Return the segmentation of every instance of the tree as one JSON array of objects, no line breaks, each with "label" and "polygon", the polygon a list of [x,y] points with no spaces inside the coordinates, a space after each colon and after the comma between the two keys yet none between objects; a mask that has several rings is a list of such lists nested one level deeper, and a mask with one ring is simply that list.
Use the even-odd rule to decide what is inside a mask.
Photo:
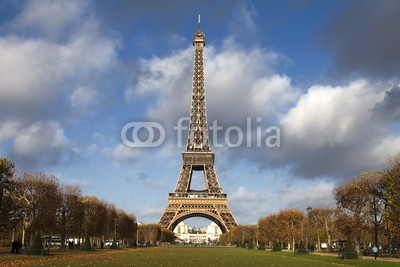
[{"label": "tree", "polygon": [[164,228],[162,228],[161,231],[161,242],[172,243],[175,239],[176,238],[174,234],[171,230]]},{"label": "tree", "polygon": [[31,248],[28,250],[28,254],[31,255],[42,255],[43,253],[43,242],[41,237],[39,233],[37,233],[34,238],[32,244]]},{"label": "tree", "polygon": [[117,234],[118,238],[122,240],[124,245],[131,245],[134,243],[134,239],[136,236],[137,226],[135,216],[130,214],[126,214],[124,210],[119,210],[117,213]]},{"label": "tree", "polygon": [[290,242],[292,242],[291,250],[294,250],[296,241],[303,241],[305,234],[305,217],[304,212],[294,209],[287,209],[282,211],[278,214],[277,221],[277,225],[278,235],[279,239],[288,242],[288,249],[290,249]]},{"label": "tree", "polygon": [[[104,233],[104,236],[108,239],[117,240],[118,224],[120,221],[119,217],[118,219],[118,214],[116,209],[115,206],[109,203],[106,203],[107,216],[103,219],[104,224],[106,225]],[[114,245],[117,247],[117,244]]]},{"label": "tree", "polygon": [[258,223],[258,236],[260,241],[270,246],[275,245],[280,243],[283,246],[284,243],[288,244],[288,249],[294,249],[295,247],[296,241],[300,242],[304,242],[305,233],[306,229],[306,223],[305,216],[304,212],[294,209],[288,209],[280,211],[278,214],[273,214],[266,217],[260,219]]},{"label": "tree", "polygon": [[8,159],[4,158],[0,158],[0,231],[10,226],[12,217],[12,212],[15,208],[11,199],[10,194],[12,187],[12,178],[15,171],[15,167],[13,162]]},{"label": "tree", "polygon": [[32,234],[36,234],[44,232],[51,234],[57,232],[57,225],[55,224],[57,211],[61,204],[62,199],[57,178],[53,175],[47,174],[40,172],[25,172],[23,173],[18,173],[15,180],[15,188],[12,193],[12,197],[19,207],[18,211],[21,215],[23,231],[22,232],[22,240],[25,241],[25,231],[27,230]]},{"label": "tree", "polygon": [[280,243],[280,236],[277,230],[278,228],[278,216],[277,214],[273,214],[260,219],[259,219],[258,223],[257,232],[259,242],[261,242],[265,245],[271,248],[274,243]]},{"label": "tree", "polygon": [[84,206],[81,200],[81,191],[79,187],[70,185],[68,186],[63,186],[61,190],[62,200],[58,213],[59,221],[59,230],[61,238],[61,246],[64,247],[65,245],[65,241],[67,236],[79,236],[82,230],[82,223],[84,220]]},{"label": "tree", "polygon": [[308,219],[311,235],[311,237],[316,237],[317,243],[317,249],[320,250],[321,241],[321,237],[325,238],[330,247],[332,241],[331,239],[332,229],[334,228],[335,216],[335,210],[331,208],[316,208],[314,209],[310,209],[308,213]]},{"label": "tree", "polygon": [[340,211],[338,215],[338,223],[336,224],[342,231],[342,233],[355,237],[357,242],[356,246],[358,250],[362,235],[363,237],[374,231],[374,242],[378,244],[378,231],[383,219],[383,213],[385,206],[383,198],[384,193],[383,188],[382,176],[375,170],[369,170],[369,171],[361,173],[359,177],[353,177],[352,180],[336,188],[335,193],[335,198]]},{"label": "tree", "polygon": [[351,236],[355,237],[359,241],[361,237],[367,230],[368,226],[364,218],[365,202],[363,196],[363,189],[358,185],[357,178],[353,176],[352,180],[336,188],[334,193],[336,202],[339,210],[338,213],[336,226],[346,237]]},{"label": "tree", "polygon": [[397,243],[400,243],[400,186],[400,154],[399,154],[390,160],[388,165],[385,169],[383,173],[383,177],[385,192],[384,198],[387,208],[385,211],[385,219],[389,232],[391,239]]},{"label": "tree", "polygon": [[245,246],[246,244],[252,247],[256,244],[257,232],[257,226],[253,225],[238,225],[230,230],[229,232],[225,233],[220,236],[220,242],[223,243],[234,243],[238,246]]},{"label": "tree", "polygon": [[106,204],[98,199],[94,196],[87,196],[82,198],[82,202],[84,207],[83,233],[86,239],[96,237],[101,238],[106,230],[108,225],[107,216],[107,209]]},{"label": "tree", "polygon": [[156,245],[160,240],[161,238],[161,226],[157,224],[140,224],[142,225],[138,225],[138,238],[140,243],[148,243],[152,246]]},{"label": "tree", "polygon": [[378,238],[380,225],[382,224],[384,211],[385,207],[384,196],[384,185],[383,178],[381,174],[374,170],[371,170],[366,172],[362,172],[360,175],[360,181],[361,185],[364,190],[364,195],[367,206],[367,220],[372,222],[374,231],[374,244],[378,244]]}]

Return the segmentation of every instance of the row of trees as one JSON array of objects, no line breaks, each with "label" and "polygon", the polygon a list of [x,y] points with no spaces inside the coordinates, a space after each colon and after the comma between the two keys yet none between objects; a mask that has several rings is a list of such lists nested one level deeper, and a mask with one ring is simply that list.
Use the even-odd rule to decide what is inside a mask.
[{"label": "row of trees", "polygon": [[139,225],[138,226],[138,241],[139,245],[150,245],[152,246],[157,245],[161,242],[170,243],[174,241],[175,237],[172,231],[168,229],[163,228],[158,224],[141,224]]},{"label": "row of trees", "polygon": [[83,196],[80,187],[73,185],[61,185],[55,176],[41,172],[16,172],[14,165],[10,160],[0,157],[0,238],[4,240],[19,238],[25,243],[31,242],[36,234],[53,236],[58,235],[63,239],[61,243],[64,247],[66,238],[83,238],[98,244],[103,240],[110,239],[122,240],[124,245],[133,244],[136,240],[137,225],[135,216],[122,210],[116,209],[114,205],[92,196]]},{"label": "row of trees", "polygon": [[220,236],[220,243],[234,243],[238,245],[248,244],[253,245],[258,244],[271,247],[276,243],[294,250],[296,244],[310,244],[319,250],[321,243],[327,243],[330,250],[333,240],[345,240],[350,238],[355,241],[357,250],[368,247],[371,243],[398,249],[400,241],[400,154],[390,160],[386,168],[381,171],[372,170],[361,173],[358,177],[354,177],[349,181],[337,187],[333,193],[337,204],[336,208],[308,208],[304,211],[293,209],[287,209],[271,215],[261,218],[256,226],[239,226]]},{"label": "row of trees", "polygon": [[219,242],[223,244],[232,243],[238,245],[243,246],[247,244],[251,246],[255,245],[257,242],[257,226],[253,225],[238,225],[238,226],[232,229],[228,232],[221,234],[219,238]]},{"label": "row of trees", "polygon": [[221,243],[233,243],[237,245],[243,246],[247,244],[251,247],[257,244],[262,246],[271,247],[277,243],[282,247],[286,245],[288,249],[294,249],[296,244],[316,244],[316,250],[321,242],[330,243],[332,234],[336,236],[337,230],[335,227],[334,220],[335,209],[329,208],[322,208],[314,209],[308,208],[307,213],[303,211],[294,209],[289,209],[283,210],[278,213],[267,216],[260,219],[257,225],[240,225],[234,228],[230,231],[221,235],[220,240]]}]

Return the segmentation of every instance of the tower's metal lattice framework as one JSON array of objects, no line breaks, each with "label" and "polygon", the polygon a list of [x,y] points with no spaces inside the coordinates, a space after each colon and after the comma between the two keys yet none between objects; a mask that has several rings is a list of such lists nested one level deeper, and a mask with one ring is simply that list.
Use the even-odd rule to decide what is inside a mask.
[{"label": "tower's metal lattice framework", "polygon": [[[168,205],[160,219],[159,224],[164,227],[173,230],[178,223],[190,217],[205,217],[217,223],[223,232],[228,231],[237,224],[228,206],[227,195],[222,193],[218,180],[214,166],[214,153],[211,151],[208,130],[206,106],[206,98],[204,82],[204,75],[203,54],[205,43],[205,37],[200,28],[200,17],[199,15],[198,28],[193,38],[194,52],[193,87],[191,104],[190,117],[186,150],[182,154],[183,162],[174,192],[169,194]],[[192,175],[194,171],[202,171],[204,175],[206,190],[192,190],[190,187],[192,179]]]}]

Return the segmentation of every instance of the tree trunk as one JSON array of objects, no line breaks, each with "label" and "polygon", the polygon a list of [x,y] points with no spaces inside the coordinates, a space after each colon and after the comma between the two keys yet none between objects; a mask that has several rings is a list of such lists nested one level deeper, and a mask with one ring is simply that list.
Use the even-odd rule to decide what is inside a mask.
[{"label": "tree trunk", "polygon": [[65,248],[66,231],[66,224],[65,211],[62,212],[61,230],[61,248]]},{"label": "tree trunk", "polygon": [[22,226],[22,241],[21,241],[24,246],[25,244],[25,217],[24,215]]},{"label": "tree trunk", "polygon": [[295,248],[295,239],[293,236],[292,243],[292,249],[294,252]]},{"label": "tree trunk", "polygon": [[292,249],[294,252],[295,245],[294,230],[294,224],[292,220],[291,224],[292,232]]},{"label": "tree trunk", "polygon": [[328,251],[331,252],[332,250],[331,238],[330,231],[327,220],[325,218],[325,226],[327,238],[328,244]]},{"label": "tree trunk", "polygon": [[360,252],[360,240],[357,236],[356,241],[355,245],[356,243],[356,251],[359,252]]},{"label": "tree trunk", "polygon": [[317,245],[317,251],[320,251],[320,246],[321,242],[320,241],[320,236],[318,232],[317,235],[317,240],[318,244]]},{"label": "tree trunk", "polygon": [[375,246],[378,246],[378,220],[377,216],[378,218],[377,212],[376,201],[374,201],[373,210],[374,208],[374,238]]}]

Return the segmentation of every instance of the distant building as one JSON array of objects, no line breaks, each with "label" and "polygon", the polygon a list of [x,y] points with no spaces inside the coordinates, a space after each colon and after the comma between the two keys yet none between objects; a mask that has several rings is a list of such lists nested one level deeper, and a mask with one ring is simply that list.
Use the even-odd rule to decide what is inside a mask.
[{"label": "distant building", "polygon": [[218,241],[219,237],[222,233],[221,229],[220,229],[216,223],[212,222],[208,226],[202,227],[198,229],[189,226],[184,222],[180,222],[175,228],[173,232],[178,239],[182,242],[186,243],[201,244],[206,243],[204,244],[214,243]]}]

